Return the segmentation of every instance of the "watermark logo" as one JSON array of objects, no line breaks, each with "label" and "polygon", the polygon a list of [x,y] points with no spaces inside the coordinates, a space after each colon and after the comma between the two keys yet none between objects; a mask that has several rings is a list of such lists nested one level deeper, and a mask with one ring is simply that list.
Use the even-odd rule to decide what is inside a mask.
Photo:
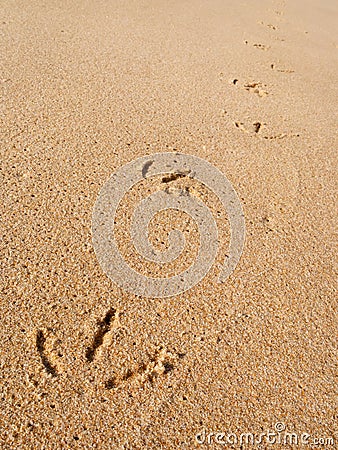
[{"label": "watermark logo", "polygon": [[126,193],[141,181],[159,175],[166,174],[170,177],[187,176],[204,185],[217,196],[225,210],[230,226],[230,239],[229,248],[221,269],[218,281],[223,283],[235,268],[242,254],[245,236],[245,226],[244,217],[240,201],[231,184],[222,172],[206,161],[195,156],[178,153],[159,153],[137,159],[120,168],[110,177],[101,190],[93,210],[92,225],[93,244],[98,261],[106,274],[123,289],[140,296],[151,297],[167,297],[183,293],[201,281],[210,270],[215,260],[219,246],[217,225],[209,208],[199,199],[187,191],[176,193],[168,189],[158,190],[141,201],[135,209],[131,224],[130,234],[135,250],[147,260],[162,264],[175,260],[184,250],[185,239],[180,230],[172,230],[169,234],[169,248],[163,252],[156,250],[149,240],[148,227],[150,222],[158,212],[170,209],[186,212],[195,222],[199,230],[198,254],[193,264],[183,272],[168,278],[155,278],[139,273],[127,263],[121,254],[115,239],[115,217],[121,201]]},{"label": "watermark logo", "polygon": [[335,442],[333,437],[314,437],[306,432],[298,433],[294,431],[288,431],[286,425],[282,422],[278,422],[274,425],[274,429],[258,433],[249,432],[243,433],[209,432],[205,430],[206,429],[195,435],[196,442],[201,445],[206,444],[218,444],[223,446],[244,445],[251,445],[253,446],[265,444],[271,445],[275,444],[291,446],[294,448],[294,446],[302,445],[321,446],[334,446]]}]

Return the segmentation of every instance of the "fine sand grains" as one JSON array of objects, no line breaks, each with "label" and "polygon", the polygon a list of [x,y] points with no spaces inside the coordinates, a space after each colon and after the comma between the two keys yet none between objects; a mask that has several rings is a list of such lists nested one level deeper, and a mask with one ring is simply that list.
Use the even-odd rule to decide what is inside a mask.
[{"label": "fine sand grains", "polygon": [[[1,213],[0,440],[2,449],[170,449],[217,448],[216,433],[223,433],[229,447],[244,448],[242,433],[252,433],[258,446],[260,434],[278,430],[283,440],[286,433],[309,434],[309,445],[333,448],[337,440],[337,365],[335,212],[337,57],[336,2],[315,0],[235,2],[225,0],[160,1],[3,1],[0,6],[2,63],[0,85],[2,100],[0,178],[2,189]],[[149,225],[149,238],[157,252],[168,249],[168,234],[176,225],[186,237],[186,251],[170,265],[143,262],[130,241],[131,214],[139,202],[156,189],[193,196],[208,204],[219,230],[220,251],[211,270],[196,286],[179,295],[163,298],[146,298],[127,293],[105,275],[94,253],[91,228],[93,208],[101,188],[116,170],[142,156],[149,155],[149,166],[143,166],[143,180],[125,195],[117,214],[117,242],[126,260],[146,276],[170,276],[192,265],[199,240],[198,227],[184,212],[163,210]],[[236,191],[244,211],[246,230],[245,250],[234,272],[223,284],[217,281],[230,237],[229,221],[217,198],[191,177],[169,174],[151,178],[151,155],[160,152],[177,152],[200,157],[224,173]]]}]

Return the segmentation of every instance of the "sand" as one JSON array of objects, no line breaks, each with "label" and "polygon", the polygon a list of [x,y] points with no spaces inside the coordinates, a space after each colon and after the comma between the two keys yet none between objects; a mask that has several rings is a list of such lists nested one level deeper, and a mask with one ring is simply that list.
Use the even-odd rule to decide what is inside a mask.
[{"label": "sand", "polygon": [[[333,448],[337,443],[337,302],[335,286],[336,264],[336,175],[337,3],[332,0],[231,2],[222,0],[162,1],[2,1],[1,6],[1,186],[1,379],[0,440],[2,449],[168,449],[221,448],[223,440],[228,447],[241,448],[240,433],[254,433],[256,449],[269,446],[258,434],[281,431],[272,448],[296,448],[302,444],[281,445],[286,433],[309,434],[308,447]],[[204,279],[186,292],[166,298],[146,298],[123,290],[104,273],[96,257],[92,241],[91,220],[95,202],[108,177],[133,159],[160,152],[178,152],[203,158],[224,173],[238,194],[245,215],[246,239],[242,258],[227,281],[218,284],[218,261]],[[120,215],[120,249],[129,262],[145,274],[161,275],[162,267],[142,266],[127,238],[131,212],[150,186],[161,185],[161,180],[147,179],[125,198]],[[149,231],[158,250],[166,250],[169,226],[184,220],[193,237],[172,273],[193,261],[198,230],[182,212],[171,218],[169,211]],[[227,217],[221,210],[217,218],[223,248],[229,238]],[[193,187],[217,213],[217,201],[201,187]]]}]

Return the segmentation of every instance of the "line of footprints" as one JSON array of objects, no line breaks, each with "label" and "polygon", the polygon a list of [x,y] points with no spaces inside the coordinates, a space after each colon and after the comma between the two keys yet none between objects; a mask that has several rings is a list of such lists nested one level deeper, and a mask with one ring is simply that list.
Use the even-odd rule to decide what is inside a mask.
[{"label": "line of footprints", "polygon": [[[118,376],[111,377],[105,381],[105,388],[110,390],[118,387],[124,383],[136,380],[143,382],[147,380],[151,382],[158,376],[167,374],[174,369],[175,361],[184,357],[184,353],[173,354],[169,352],[163,347],[159,346],[153,354],[148,357],[148,361],[139,365],[136,370],[127,369]],[[111,335],[118,326],[118,312],[112,307],[106,314],[102,320],[97,322],[97,328],[93,338],[92,343],[85,351],[85,357],[88,364],[92,363],[100,357],[100,352],[110,344]],[[62,354],[57,349],[59,341],[48,338],[50,330],[37,330],[35,340],[36,348],[45,371],[53,377],[60,376],[59,361]],[[282,133],[273,135],[267,135],[261,132],[265,129],[266,124],[262,122],[256,121],[249,125],[237,120],[233,120],[234,126],[241,131],[260,138],[261,139],[281,139],[293,136],[299,136],[299,134]],[[245,90],[251,94],[256,95],[262,99],[269,96],[268,88],[264,83],[257,81],[243,82],[238,79],[232,79],[229,84]],[[279,72],[289,74],[295,72],[291,68],[280,67],[275,63],[270,63],[270,69]],[[251,45],[256,49],[260,51],[269,51],[270,46],[259,43],[251,43],[245,39],[244,45]],[[267,27],[274,33],[278,31],[278,26],[273,24],[260,22],[260,25]],[[276,16],[282,16],[284,11],[275,11]],[[283,39],[275,36],[276,40],[284,41]],[[227,115],[227,110],[222,112]]]},{"label": "line of footprints", "polygon": [[[260,139],[269,140],[282,139],[290,137],[299,137],[299,133],[286,133],[286,132],[274,134],[269,134],[265,133],[267,127],[266,123],[259,121],[255,121],[252,123],[246,123],[232,118],[232,122],[236,128],[243,132]],[[245,90],[252,94],[256,95],[260,98],[264,98],[270,95],[267,85],[259,81],[248,81],[244,82],[236,78],[234,78],[228,82],[232,85]],[[277,25],[260,21],[259,24],[264,27],[267,27],[274,35],[275,40],[283,41],[285,40],[277,35],[279,28]],[[270,69],[280,73],[290,74],[295,72],[293,69],[281,66],[275,62],[270,64]],[[244,45],[250,45],[256,49],[262,51],[270,51],[271,46],[255,42],[249,42],[248,40],[244,40]],[[282,2],[280,9],[275,11],[275,14],[278,18],[284,14],[283,10],[284,2]],[[222,114],[225,115],[229,113],[222,109]]]}]

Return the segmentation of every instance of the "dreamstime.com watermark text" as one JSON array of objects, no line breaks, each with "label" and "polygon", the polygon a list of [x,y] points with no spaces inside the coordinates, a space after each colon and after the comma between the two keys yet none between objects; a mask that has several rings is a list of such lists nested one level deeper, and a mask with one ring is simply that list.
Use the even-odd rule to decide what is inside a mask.
[{"label": "dreamstime.com watermark text", "polygon": [[266,432],[256,433],[249,432],[240,434],[236,433],[216,432],[210,432],[204,430],[196,434],[195,438],[197,443],[202,445],[217,444],[225,446],[229,445],[254,445],[267,444],[271,445],[275,444],[284,445],[300,445],[323,446],[327,447],[336,445],[333,437],[314,437],[306,432],[297,433],[293,431],[287,431],[285,424],[281,422],[277,422],[274,427],[274,430],[267,430]]}]

